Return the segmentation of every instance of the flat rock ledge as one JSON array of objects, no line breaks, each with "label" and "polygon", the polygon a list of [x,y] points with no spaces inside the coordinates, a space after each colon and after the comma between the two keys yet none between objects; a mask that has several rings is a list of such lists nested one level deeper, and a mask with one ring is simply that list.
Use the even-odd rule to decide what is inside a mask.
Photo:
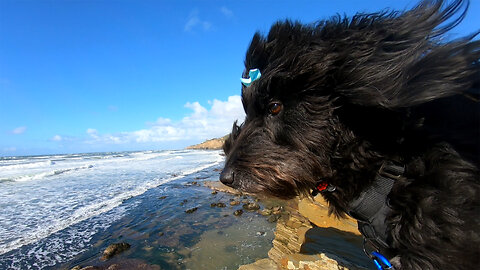
[{"label": "flat rock ledge", "polygon": [[[272,249],[268,253],[268,258],[261,259],[251,264],[239,266],[239,270],[338,270],[350,270],[369,269],[362,266],[356,265],[349,260],[333,254],[321,253],[322,247],[315,243],[315,232],[326,229],[340,232],[350,236],[360,238],[360,232],[358,231],[356,221],[350,218],[344,219],[339,219],[328,215],[328,206],[321,196],[316,196],[313,200],[309,198],[299,198],[289,201],[284,209],[289,213],[287,217],[279,219],[277,223]],[[239,192],[224,185],[218,181],[205,183],[206,186],[218,191],[239,194]]]}]

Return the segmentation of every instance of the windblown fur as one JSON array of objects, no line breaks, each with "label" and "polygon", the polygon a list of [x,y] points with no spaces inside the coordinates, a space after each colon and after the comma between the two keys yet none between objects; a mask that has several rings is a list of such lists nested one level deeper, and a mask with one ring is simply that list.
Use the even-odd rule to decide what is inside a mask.
[{"label": "windblown fur", "polygon": [[349,203],[372,183],[383,161],[392,159],[401,161],[406,167],[406,173],[395,184],[388,198],[392,210],[387,218],[390,249],[385,251],[399,269],[476,269],[480,264],[480,102],[480,42],[471,40],[475,35],[447,42],[445,33],[459,23],[467,10],[468,2],[457,0],[449,4],[434,0],[422,2],[412,10],[404,12],[383,12],[372,14],[359,14],[351,18],[335,17],[309,25],[286,20],[274,24],[267,37],[256,32],[246,54],[244,77],[248,76],[248,70],[258,68],[263,76],[250,86],[242,88],[242,99],[246,115],[245,121],[239,126],[235,123],[230,137],[223,146],[227,159],[221,177],[222,182],[241,190],[287,198],[309,193],[320,179],[336,186],[336,191],[322,194],[329,203],[331,213],[343,217]]}]

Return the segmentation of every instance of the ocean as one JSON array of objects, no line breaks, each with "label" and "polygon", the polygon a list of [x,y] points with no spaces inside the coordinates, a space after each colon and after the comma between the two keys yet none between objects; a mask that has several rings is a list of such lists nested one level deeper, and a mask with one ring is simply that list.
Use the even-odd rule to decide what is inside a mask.
[{"label": "ocean", "polygon": [[[144,263],[158,266],[162,269],[237,269],[239,265],[246,264],[265,257],[272,244],[275,225],[255,213],[246,213],[238,217],[233,215],[235,208],[228,204],[235,196],[221,193],[215,194],[200,184],[204,181],[216,181],[224,160],[221,151],[195,150],[154,151],[57,155],[0,158],[0,269],[69,269],[77,265],[100,265],[124,260],[133,263]],[[116,242],[128,242],[132,247],[107,263],[100,259],[103,251],[108,245]],[[211,207],[211,202],[226,202],[228,207]],[[194,208],[199,209],[190,214],[184,211]]]}]

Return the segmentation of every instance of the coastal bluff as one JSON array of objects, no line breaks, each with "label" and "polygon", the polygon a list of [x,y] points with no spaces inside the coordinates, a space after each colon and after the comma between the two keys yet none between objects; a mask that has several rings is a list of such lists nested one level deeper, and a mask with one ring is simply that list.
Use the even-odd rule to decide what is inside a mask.
[{"label": "coastal bluff", "polygon": [[186,149],[191,149],[210,150],[218,150],[222,149],[223,145],[228,137],[230,135],[226,135],[226,136],[220,138],[216,138],[208,140],[202,143],[186,147]]}]

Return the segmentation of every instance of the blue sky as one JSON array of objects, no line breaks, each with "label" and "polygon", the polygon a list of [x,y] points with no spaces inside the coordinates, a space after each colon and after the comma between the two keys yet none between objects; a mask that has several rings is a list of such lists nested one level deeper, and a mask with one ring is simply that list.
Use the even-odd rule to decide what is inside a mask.
[{"label": "blue sky", "polygon": [[[417,1],[364,0],[272,1],[120,1],[40,1],[0,1],[0,156],[85,152],[160,149],[177,149],[214,137],[223,136],[230,131],[233,120],[244,118],[240,102],[240,76],[243,70],[243,60],[247,46],[255,31],[267,32],[273,22],[285,18],[296,19],[306,23],[331,16],[337,13],[351,15],[357,12],[374,12],[385,8],[402,9],[413,6]],[[469,34],[480,28],[475,16],[480,13],[480,1],[473,0],[464,22],[451,32],[459,36]]]}]

